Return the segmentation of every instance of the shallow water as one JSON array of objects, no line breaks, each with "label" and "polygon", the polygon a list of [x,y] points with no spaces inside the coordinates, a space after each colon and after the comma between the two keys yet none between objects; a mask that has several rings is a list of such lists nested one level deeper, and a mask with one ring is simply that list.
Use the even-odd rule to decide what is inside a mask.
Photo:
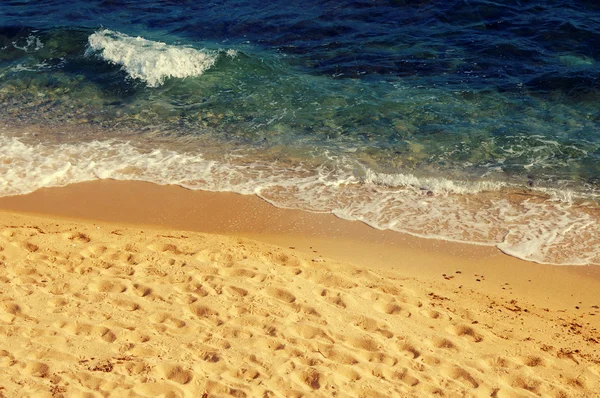
[{"label": "shallow water", "polygon": [[560,264],[600,263],[600,235],[598,201],[600,190],[600,139],[598,103],[600,8],[591,2],[508,2],[503,5],[482,1],[419,2],[387,1],[332,2],[319,0],[298,5],[269,6],[256,2],[203,2],[199,4],[159,1],[48,2],[2,1],[0,17],[0,139],[0,195],[12,195],[50,186],[100,178],[137,179],[201,189],[257,194],[277,206],[327,212],[380,227],[424,236],[497,246],[507,253],[530,260]]}]

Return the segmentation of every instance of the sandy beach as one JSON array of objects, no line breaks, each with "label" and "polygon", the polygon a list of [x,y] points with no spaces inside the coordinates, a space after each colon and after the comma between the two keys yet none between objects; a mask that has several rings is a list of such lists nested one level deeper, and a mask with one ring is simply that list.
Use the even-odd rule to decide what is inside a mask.
[{"label": "sandy beach", "polygon": [[495,248],[422,239],[373,228],[327,215],[275,208],[257,197],[195,191],[140,182],[98,181],[36,191],[29,195],[0,198],[0,397],[411,397],[600,397],[600,272],[596,266],[562,267],[527,262],[507,256]]}]

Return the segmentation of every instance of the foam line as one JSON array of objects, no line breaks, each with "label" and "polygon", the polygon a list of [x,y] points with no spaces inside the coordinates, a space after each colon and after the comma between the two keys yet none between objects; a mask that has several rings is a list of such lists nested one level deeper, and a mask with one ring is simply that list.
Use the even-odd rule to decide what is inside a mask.
[{"label": "foam line", "polygon": [[308,169],[301,164],[270,162],[252,162],[234,157],[209,160],[197,153],[185,153],[167,149],[141,150],[132,143],[110,140],[65,144],[26,144],[22,139],[0,135],[0,196],[23,194],[44,187],[63,186],[68,184],[98,179],[139,180],[162,184],[172,184],[198,190],[236,192],[242,194],[255,194],[278,207],[332,213],[341,218],[360,221],[378,229],[387,229],[423,237],[485,245],[494,245],[506,253],[530,261],[565,265],[600,264],[600,247],[596,244],[600,232],[600,210],[592,205],[581,205],[535,195],[512,195],[499,184],[470,183],[398,174],[390,175],[376,173],[368,169],[363,170],[364,179],[356,176],[357,165],[345,157],[331,158],[331,163]]}]

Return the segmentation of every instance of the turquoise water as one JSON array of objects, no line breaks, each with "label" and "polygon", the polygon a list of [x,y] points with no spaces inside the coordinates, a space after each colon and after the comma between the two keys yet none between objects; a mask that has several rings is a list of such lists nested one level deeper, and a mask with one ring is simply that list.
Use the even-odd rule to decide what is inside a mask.
[{"label": "turquoise water", "polygon": [[600,139],[598,103],[600,8],[591,2],[511,2],[501,5],[484,1],[407,4],[401,1],[309,2],[298,6],[228,1],[197,4],[166,2],[46,2],[2,1],[0,10],[0,145],[0,195],[10,195],[97,178],[136,179],[200,189],[256,194],[277,206],[323,212],[414,235],[498,246],[503,251],[529,260],[559,264],[600,263],[600,235],[598,201],[600,190]]}]

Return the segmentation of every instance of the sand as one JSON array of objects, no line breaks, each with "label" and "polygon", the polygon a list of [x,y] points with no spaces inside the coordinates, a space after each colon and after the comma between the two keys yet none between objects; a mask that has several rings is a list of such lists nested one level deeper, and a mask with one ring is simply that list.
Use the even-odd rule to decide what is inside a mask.
[{"label": "sand", "polygon": [[529,263],[506,256],[495,249],[412,238],[323,215],[276,209],[258,199],[236,195],[192,192],[181,188],[105,181],[39,191],[27,196],[0,199],[0,397],[89,397],[303,397],[600,397],[600,280],[597,267],[560,267]]}]

